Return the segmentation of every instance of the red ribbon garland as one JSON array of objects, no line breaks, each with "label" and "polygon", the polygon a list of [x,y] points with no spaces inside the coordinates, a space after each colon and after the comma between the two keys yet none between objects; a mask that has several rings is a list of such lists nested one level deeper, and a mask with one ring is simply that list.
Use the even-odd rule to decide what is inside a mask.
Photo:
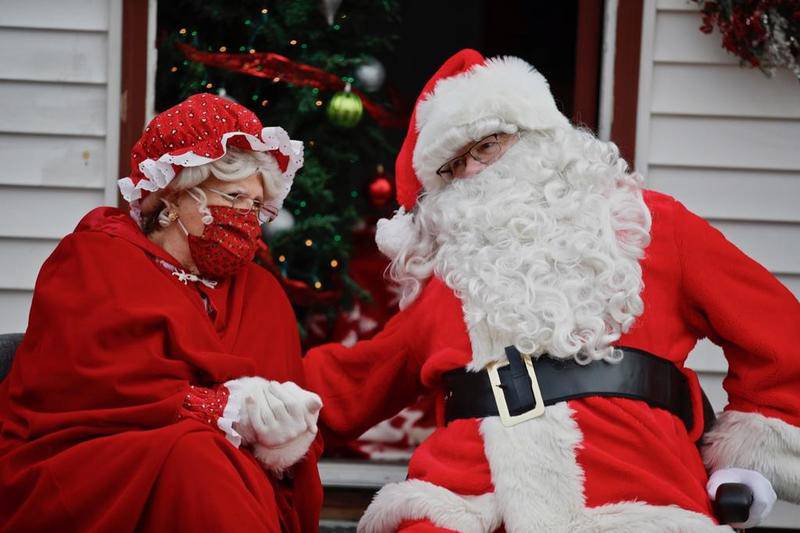
[{"label": "red ribbon garland", "polygon": [[[177,47],[189,60],[211,66],[262,78],[268,78],[297,85],[314,87],[323,90],[344,90],[346,82],[334,74],[312,66],[294,62],[285,56],[268,52],[242,53],[220,53],[204,52],[184,43],[177,43]],[[352,88],[352,92],[359,96],[366,110],[379,126],[386,128],[405,128],[407,124],[406,118],[391,112],[369,99],[362,91]]]}]

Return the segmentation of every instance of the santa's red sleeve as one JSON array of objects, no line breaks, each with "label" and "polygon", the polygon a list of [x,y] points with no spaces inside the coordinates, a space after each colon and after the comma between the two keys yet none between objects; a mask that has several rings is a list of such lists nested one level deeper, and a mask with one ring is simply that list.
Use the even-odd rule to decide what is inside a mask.
[{"label": "santa's red sleeve", "polygon": [[345,440],[355,438],[379,422],[393,415],[416,400],[423,390],[420,379],[421,357],[425,355],[425,339],[430,326],[422,318],[426,305],[424,301],[418,301],[389,320],[383,330],[370,340],[360,341],[350,348],[338,343],[325,344],[310,350],[303,359],[308,388],[320,395],[324,405],[319,418],[328,433]]},{"label": "santa's red sleeve", "polygon": [[701,337],[706,337],[723,348],[729,369],[723,385],[728,395],[728,404],[705,439],[703,458],[710,471],[728,467],[739,467],[759,471],[769,479],[781,499],[800,503],[800,371],[800,304],[795,296],[764,268],[733,245],[717,230],[680,204],[676,204],[676,236],[680,252],[685,316]]}]

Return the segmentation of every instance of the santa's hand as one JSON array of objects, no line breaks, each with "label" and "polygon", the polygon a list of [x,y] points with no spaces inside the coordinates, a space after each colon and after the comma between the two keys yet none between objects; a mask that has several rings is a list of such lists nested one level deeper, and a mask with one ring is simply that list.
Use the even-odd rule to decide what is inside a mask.
[{"label": "santa's hand", "polygon": [[727,483],[740,483],[749,487],[753,494],[753,502],[750,508],[749,516],[747,522],[728,524],[735,528],[750,528],[755,526],[763,520],[770,512],[777,498],[776,494],[770,482],[763,475],[756,471],[738,468],[727,468],[715,471],[710,477],[706,487],[712,501],[716,499],[717,488],[721,485]]}]

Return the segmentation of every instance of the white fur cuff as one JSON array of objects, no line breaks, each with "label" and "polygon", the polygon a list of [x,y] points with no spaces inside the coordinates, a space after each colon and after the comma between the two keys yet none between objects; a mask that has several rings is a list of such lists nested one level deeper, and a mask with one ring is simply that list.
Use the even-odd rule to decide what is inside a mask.
[{"label": "white fur cuff", "polygon": [[772,484],[780,499],[800,504],[800,428],[791,425],[779,419],[758,414],[735,411],[726,411],[719,416],[713,428],[705,437],[705,445],[703,449],[703,459],[709,471],[732,467],[754,470],[765,476]]},{"label": "white fur cuff", "polygon": [[408,520],[428,519],[437,526],[465,533],[482,533],[494,531],[500,526],[500,518],[495,503],[495,497],[493,493],[476,496],[461,496],[444,488],[421,480],[412,479],[384,486],[377,494],[358,524],[358,533],[394,533],[402,522]]},{"label": "white fur cuff", "polygon": [[302,459],[306,454],[317,434],[307,431],[283,446],[271,448],[258,444],[253,444],[252,450],[254,455],[261,463],[264,468],[276,474],[279,474]]}]

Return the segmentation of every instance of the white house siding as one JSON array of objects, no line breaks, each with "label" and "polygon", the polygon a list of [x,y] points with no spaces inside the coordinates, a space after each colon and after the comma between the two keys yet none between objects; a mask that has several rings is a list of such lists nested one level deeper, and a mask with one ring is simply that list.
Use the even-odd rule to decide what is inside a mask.
[{"label": "white house siding", "polygon": [[0,9],[0,333],[25,331],[34,283],[41,265],[62,237],[72,230],[82,215],[92,208],[104,204],[113,205],[117,199],[114,184],[117,177],[120,88],[121,0],[3,0]]},{"label": "white house siding", "polygon": [[[696,5],[682,0],[646,0],[643,24],[637,135],[637,169],[645,174],[648,187],[674,195],[689,208],[707,219],[741,249],[770,269],[796,296],[800,295],[800,83],[787,71],[777,72],[773,79],[766,78],[760,71],[739,67],[738,60],[721,48],[720,34],[707,35],[700,32],[701,18]],[[718,412],[724,407],[727,397],[721,385],[728,366],[719,348],[704,340],[692,354],[689,364],[699,372],[703,386]],[[768,520],[769,525],[786,527],[800,525],[800,507],[780,503]]]}]

